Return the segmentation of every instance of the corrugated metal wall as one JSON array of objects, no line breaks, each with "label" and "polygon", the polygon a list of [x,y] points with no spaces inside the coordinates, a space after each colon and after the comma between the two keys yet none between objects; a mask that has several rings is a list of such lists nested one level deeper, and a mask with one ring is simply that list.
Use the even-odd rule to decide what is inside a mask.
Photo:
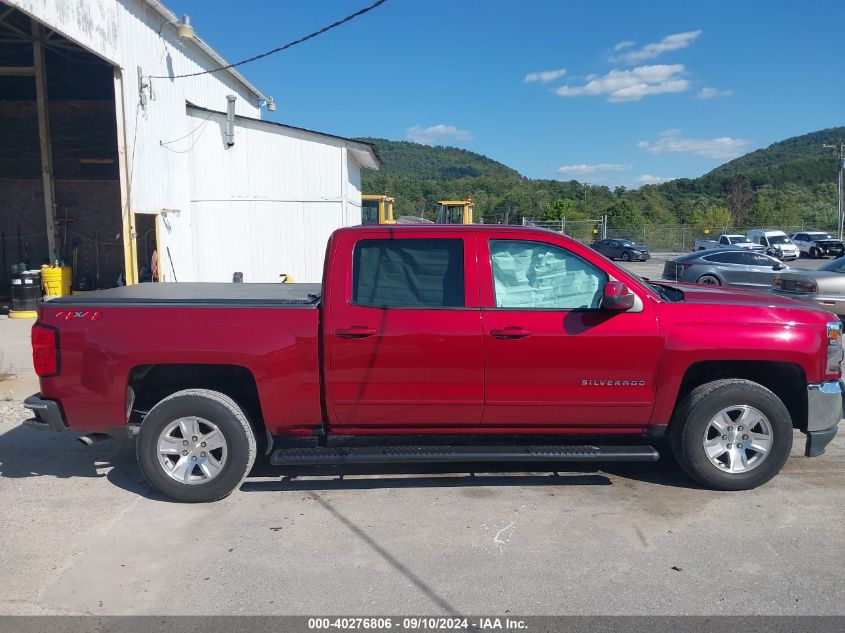
[{"label": "corrugated metal wall", "polygon": [[325,245],[331,232],[337,228],[360,223],[360,166],[349,154],[344,141],[266,123],[236,119],[235,144],[228,148],[225,136],[226,120],[224,115],[188,108],[195,131],[190,140],[192,169],[191,190],[192,236],[196,279],[200,281],[230,281],[234,272],[243,272],[245,282],[278,282],[280,274],[290,274],[297,282],[319,282],[322,275]]}]

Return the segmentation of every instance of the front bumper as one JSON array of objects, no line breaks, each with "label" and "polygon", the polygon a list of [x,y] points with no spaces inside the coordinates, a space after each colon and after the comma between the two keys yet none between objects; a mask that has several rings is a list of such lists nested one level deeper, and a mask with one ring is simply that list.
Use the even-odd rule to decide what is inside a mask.
[{"label": "front bumper", "polygon": [[41,394],[34,394],[26,399],[23,404],[25,408],[31,409],[35,417],[23,421],[23,425],[36,430],[53,431],[62,432],[68,430],[61,410],[57,402],[50,400],[41,397]]},{"label": "front bumper", "polygon": [[812,457],[823,454],[826,446],[833,438],[837,431],[838,425],[843,413],[843,398],[845,398],[845,384],[840,380],[815,383],[809,383],[808,388],[808,412],[806,434],[805,456]]}]

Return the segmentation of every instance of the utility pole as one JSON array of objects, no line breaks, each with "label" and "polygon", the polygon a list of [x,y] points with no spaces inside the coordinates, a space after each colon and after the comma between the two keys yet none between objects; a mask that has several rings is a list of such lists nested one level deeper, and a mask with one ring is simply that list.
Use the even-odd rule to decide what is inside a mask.
[{"label": "utility pole", "polygon": [[838,176],[838,187],[837,191],[838,213],[838,221],[839,239],[843,240],[843,226],[845,223],[845,217],[843,214],[843,170],[845,170],[845,143],[841,142],[837,145],[827,144],[823,144],[822,148],[835,149],[839,149]]},{"label": "utility pole", "polygon": [[587,204],[587,198],[588,188],[590,184],[591,183],[585,182],[583,183],[584,189],[584,211],[586,215],[588,209]]}]

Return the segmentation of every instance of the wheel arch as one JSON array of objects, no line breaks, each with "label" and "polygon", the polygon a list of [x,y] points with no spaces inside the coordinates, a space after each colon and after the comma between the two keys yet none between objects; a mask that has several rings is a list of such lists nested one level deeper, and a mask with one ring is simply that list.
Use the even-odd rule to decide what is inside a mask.
[{"label": "wheel arch", "polygon": [[799,364],[777,361],[730,361],[709,360],[695,363],[688,367],[683,377],[674,403],[673,414],[691,391],[702,384],[724,379],[746,379],[764,386],[775,394],[783,403],[790,415],[794,428],[805,429],[807,422],[807,382],[804,370]]},{"label": "wheel arch", "polygon": [[136,366],[130,371],[127,389],[127,420],[129,424],[140,424],[146,414],[154,405],[173,393],[187,389],[206,389],[224,394],[236,402],[245,412],[259,437],[265,433],[265,427],[260,398],[255,377],[250,369],[242,365],[190,363],[170,363],[166,364],[149,364]]}]

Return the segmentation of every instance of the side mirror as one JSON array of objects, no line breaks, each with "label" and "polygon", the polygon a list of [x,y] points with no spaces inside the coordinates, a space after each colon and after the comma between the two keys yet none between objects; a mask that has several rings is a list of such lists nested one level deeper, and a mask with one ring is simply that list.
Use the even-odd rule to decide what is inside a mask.
[{"label": "side mirror", "polygon": [[787,268],[786,265],[785,265],[781,263],[777,263],[772,266],[772,269],[777,271],[782,270]]},{"label": "side mirror", "polygon": [[630,290],[624,282],[611,281],[606,283],[603,290],[602,307],[607,310],[618,311],[625,311],[630,309],[634,306],[635,300],[635,295]]}]

